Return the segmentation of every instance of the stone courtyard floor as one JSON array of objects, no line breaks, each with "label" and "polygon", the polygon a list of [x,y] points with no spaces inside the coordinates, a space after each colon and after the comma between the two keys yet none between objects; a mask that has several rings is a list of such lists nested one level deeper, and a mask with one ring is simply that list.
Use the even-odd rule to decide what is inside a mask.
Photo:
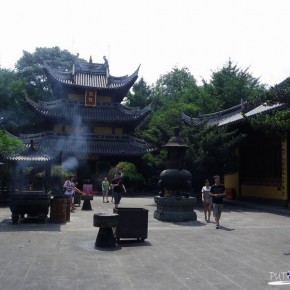
[{"label": "stone courtyard floor", "polygon": [[235,204],[226,204],[221,221],[221,228],[217,230],[214,223],[205,223],[201,206],[196,208],[197,221],[175,223],[158,221],[152,217],[156,207],[152,197],[122,198],[120,207],[140,207],[148,209],[148,237],[143,243],[132,240],[121,240],[119,247],[113,250],[93,248],[99,228],[93,227],[93,214],[99,212],[112,212],[113,203],[102,203],[101,197],[95,197],[92,203],[93,211],[82,211],[79,207],[72,213],[70,222],[63,224],[20,222],[14,226],[11,221],[11,213],[8,206],[0,206],[0,290],[7,290],[81,290],[96,289],[176,290],[195,289],[199,290],[224,289],[234,290],[239,289],[289,289],[287,273],[290,268],[290,226],[288,208],[283,212],[271,211],[269,207],[264,209]]}]

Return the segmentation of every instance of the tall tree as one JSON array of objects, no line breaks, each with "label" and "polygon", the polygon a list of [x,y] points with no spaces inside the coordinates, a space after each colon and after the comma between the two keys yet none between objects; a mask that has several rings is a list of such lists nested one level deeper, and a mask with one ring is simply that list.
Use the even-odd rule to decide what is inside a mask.
[{"label": "tall tree", "polygon": [[0,69],[0,117],[2,121],[2,126],[4,123],[5,128],[9,129],[13,128],[16,130],[29,121],[29,114],[26,108],[25,100],[24,96],[24,92],[26,85],[25,80],[21,79],[18,74],[13,71],[4,69]]},{"label": "tall tree", "polygon": [[258,78],[253,77],[251,73],[249,73],[249,68],[244,69],[240,68],[230,60],[221,69],[213,72],[211,78],[209,82],[203,80],[204,88],[205,93],[207,93],[215,104],[216,110],[221,110],[226,109],[239,104],[241,100],[246,101],[252,101],[258,98],[265,90],[265,86],[260,83]]},{"label": "tall tree", "polygon": [[139,81],[134,84],[132,88],[132,92],[130,91],[127,96],[126,99],[126,104],[131,107],[139,107],[143,108],[150,104],[152,100],[151,99],[151,89],[144,80],[142,77]]},{"label": "tall tree", "polygon": [[[257,115],[248,119],[250,123],[253,127],[257,129],[261,129],[267,134],[276,135],[285,138],[290,136],[290,78],[286,78],[282,83],[273,86],[263,94],[261,96],[260,101],[270,106],[273,106],[273,109],[268,112]],[[260,102],[256,102],[256,105],[260,104]]]},{"label": "tall tree", "polygon": [[238,145],[245,136],[241,134],[236,130],[234,131],[229,131],[228,128],[220,128],[216,126],[210,127],[205,123],[202,123],[191,127],[187,126],[183,126],[182,135],[184,139],[189,146],[187,157],[187,167],[192,172],[194,181],[195,189],[199,189],[195,186],[200,186],[205,178],[210,178],[216,174],[223,175],[226,173],[232,173],[237,170],[239,162],[239,158],[236,151]]},{"label": "tall tree", "polygon": [[155,85],[152,91],[153,93],[153,101],[157,107],[167,101],[171,100],[178,103],[185,101],[190,101],[194,100],[194,95],[197,93],[198,89],[195,78],[193,76],[189,71],[188,68],[184,68],[178,69],[180,68],[175,67],[169,73],[160,76]]},{"label": "tall tree", "polygon": [[48,99],[52,97],[46,77],[44,73],[43,68],[44,63],[45,63],[54,68],[65,72],[71,70],[72,66],[74,62],[78,56],[72,54],[66,50],[61,50],[58,46],[50,48],[36,48],[34,53],[30,53],[23,50],[23,56],[17,61],[16,65],[16,69],[19,74],[21,78],[25,80],[27,84],[26,89],[27,93],[34,99],[34,95],[37,99]]}]

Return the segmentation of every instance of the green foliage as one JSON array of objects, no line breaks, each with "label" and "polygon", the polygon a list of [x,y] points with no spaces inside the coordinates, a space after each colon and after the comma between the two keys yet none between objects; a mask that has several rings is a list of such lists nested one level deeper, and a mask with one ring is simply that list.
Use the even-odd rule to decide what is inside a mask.
[{"label": "green foliage", "polygon": [[4,156],[8,156],[17,152],[25,148],[24,147],[23,142],[18,139],[13,138],[9,136],[2,130],[0,130],[0,155]]},{"label": "green foliage", "polygon": [[[175,68],[167,74],[160,77],[155,86],[152,87],[151,92],[152,106],[153,110],[145,125],[136,130],[136,136],[149,142],[154,144],[159,149],[158,152],[148,153],[143,156],[146,172],[150,172],[150,174],[145,174],[146,180],[151,179],[152,185],[157,183],[159,177],[160,171],[164,169],[166,157],[166,150],[161,149],[173,135],[173,128],[181,124],[180,112],[183,111],[188,115],[194,117],[200,114],[210,113],[222,110],[238,104],[243,99],[248,101],[256,98],[262,92],[264,92],[264,86],[260,85],[258,80],[251,76],[247,69],[243,70],[234,65],[230,62],[220,70],[213,72],[212,80],[208,83],[204,81],[202,86],[198,87],[194,78],[186,68],[181,69]],[[220,175],[233,172],[237,169],[239,160],[235,150],[243,137],[238,131],[229,132],[224,128],[210,127],[205,123],[199,125],[195,125],[191,127],[183,126],[182,135],[187,143],[190,147],[187,153],[187,162],[186,166],[193,174],[194,181],[193,184],[202,184],[204,178],[219,173]]]},{"label": "green foliage", "polygon": [[62,177],[66,179],[67,179],[71,176],[73,176],[76,174],[74,173],[64,169],[61,165],[54,165],[51,170],[51,176],[54,177]]},{"label": "green foliage", "polygon": [[132,88],[132,92],[130,91],[127,96],[126,99],[126,105],[130,106],[131,107],[138,107],[143,108],[150,104],[152,100],[151,99],[151,90],[150,86],[147,85],[143,78],[142,77],[139,81],[134,84]]},{"label": "green foliage", "polygon": [[173,70],[167,74],[161,76],[158,80],[155,86],[151,88],[152,112],[147,122],[146,127],[142,127],[141,130],[136,129],[136,136],[145,140],[159,147],[166,143],[173,132],[173,128],[177,126],[181,120],[181,110],[183,110],[190,114],[198,112],[199,110],[197,106],[194,102],[195,96],[200,92],[194,78],[190,73],[187,68],[177,69],[179,68],[173,68]]},{"label": "green foliage", "polygon": [[73,64],[77,57],[76,55],[72,55],[68,50],[62,50],[58,47],[53,47],[51,48],[36,48],[35,52],[31,53],[23,50],[23,56],[17,61],[16,68],[21,78],[25,80],[26,84],[26,91],[32,99],[37,98],[37,100],[46,100],[52,98],[52,95],[50,91],[50,86],[44,73],[43,68],[44,63],[58,70],[66,72],[72,69]]},{"label": "green foliage", "polygon": [[18,61],[16,65],[16,71],[11,71],[3,69],[0,69],[0,99],[1,103],[0,108],[0,117],[4,117],[5,124],[5,128],[16,133],[27,133],[36,132],[47,127],[47,121],[45,124],[45,118],[39,114],[35,119],[35,113],[26,102],[25,95],[26,94],[31,98],[37,100],[44,100],[51,99],[52,96],[49,84],[43,70],[43,66],[44,62],[53,67],[67,72],[72,66],[77,57],[66,50],[61,50],[57,47],[51,48],[36,48],[35,52],[31,53],[24,51],[22,56]]},{"label": "green foliage", "polygon": [[279,107],[275,108],[269,112],[264,113],[248,118],[248,120],[254,129],[263,130],[266,134],[279,136],[283,138],[285,137],[289,137],[290,133],[290,78],[288,78],[280,84],[273,86],[261,96],[261,100],[266,104],[270,106],[275,105],[279,105]]},{"label": "green foliage", "polygon": [[196,92],[198,92],[198,88],[196,82],[196,81],[187,68],[179,69],[175,67],[172,71],[164,75],[161,75],[159,79],[157,80],[156,84],[152,89],[152,100],[153,108],[157,109],[163,106],[166,102],[171,101],[177,104],[184,102],[184,101],[189,102],[193,100]]},{"label": "green foliage", "polygon": [[25,111],[26,106],[25,102],[24,93],[23,92],[25,88],[25,81],[23,80],[13,71],[2,69],[0,69],[0,117],[3,118],[1,121],[7,129],[12,128],[16,129],[21,127],[21,125],[26,123],[29,118]]},{"label": "green foliage", "polygon": [[221,110],[229,108],[239,104],[241,100],[246,101],[253,101],[257,99],[265,90],[265,86],[260,84],[258,79],[253,77],[249,72],[249,68],[243,69],[239,68],[235,63],[234,65],[230,59],[223,67],[222,69],[213,72],[211,78],[210,82],[203,81],[204,85],[204,92],[210,97],[212,101],[207,97],[207,101],[212,102],[212,106],[216,110]]},{"label": "green foliage", "polygon": [[145,181],[143,175],[138,172],[135,165],[133,163],[127,162],[119,162],[115,167],[110,170],[109,174],[109,178],[110,180],[114,177],[115,173],[120,172],[122,173],[122,178],[127,187],[130,187],[132,191],[140,190],[144,187]]},{"label": "green foliage", "polygon": [[223,175],[226,173],[234,173],[238,168],[239,161],[236,149],[238,145],[245,136],[240,134],[237,130],[229,132],[227,128],[220,128],[216,126],[212,127],[208,127],[205,123],[200,125],[191,127],[185,126],[182,131],[182,135],[185,141],[189,146],[187,157],[187,168],[189,168],[193,174],[195,180],[194,184],[201,185],[204,178],[210,178],[216,174]]}]

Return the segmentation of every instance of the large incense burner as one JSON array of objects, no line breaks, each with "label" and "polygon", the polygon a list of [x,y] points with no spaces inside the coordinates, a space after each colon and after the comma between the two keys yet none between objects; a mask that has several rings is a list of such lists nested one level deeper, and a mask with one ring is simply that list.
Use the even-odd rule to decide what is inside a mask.
[{"label": "large incense burner", "polygon": [[17,223],[20,217],[23,218],[27,215],[26,217],[32,217],[37,218],[43,220],[47,217],[51,198],[50,194],[47,194],[42,191],[17,191],[10,195],[10,202],[9,206],[12,213],[12,220],[13,224]]},{"label": "large incense burner", "polygon": [[[17,154],[7,157],[7,159],[12,165],[14,173],[13,176],[13,190],[9,197],[10,201],[10,209],[12,213],[12,220],[13,224],[17,223],[20,217],[23,218],[27,215],[26,217],[35,217],[41,219],[45,219],[47,216],[51,199],[51,195],[46,193],[47,192],[46,183],[50,186],[51,185],[50,178],[50,168],[51,162],[54,158],[43,153],[34,146],[33,140],[31,140],[30,147]],[[35,187],[33,186],[34,174],[31,174],[28,186],[24,186],[24,178],[23,174],[17,173],[17,169],[29,168],[32,167],[37,172],[45,171],[45,178],[46,182],[43,182]],[[16,180],[18,184],[16,187]],[[34,189],[40,189],[38,190],[32,190]]]},{"label": "large incense burner", "polygon": [[180,130],[178,126],[175,130],[175,136],[169,139],[166,145],[162,146],[168,150],[168,156],[165,170],[161,172],[158,186],[160,189],[160,196],[156,196],[154,200],[157,205],[157,209],[154,214],[154,217],[159,220],[170,221],[177,221],[196,220],[196,214],[193,210],[193,206],[195,202],[195,198],[189,197],[191,188],[192,176],[190,172],[184,169],[183,170],[186,151],[188,147],[179,135]]}]

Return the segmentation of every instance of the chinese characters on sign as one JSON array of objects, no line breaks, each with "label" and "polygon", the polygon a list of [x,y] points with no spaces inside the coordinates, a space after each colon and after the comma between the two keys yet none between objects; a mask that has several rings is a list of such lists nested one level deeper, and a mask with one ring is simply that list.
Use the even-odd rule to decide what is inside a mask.
[{"label": "chinese characters on sign", "polygon": [[85,101],[85,106],[96,106],[96,91],[92,90],[86,90]]}]

